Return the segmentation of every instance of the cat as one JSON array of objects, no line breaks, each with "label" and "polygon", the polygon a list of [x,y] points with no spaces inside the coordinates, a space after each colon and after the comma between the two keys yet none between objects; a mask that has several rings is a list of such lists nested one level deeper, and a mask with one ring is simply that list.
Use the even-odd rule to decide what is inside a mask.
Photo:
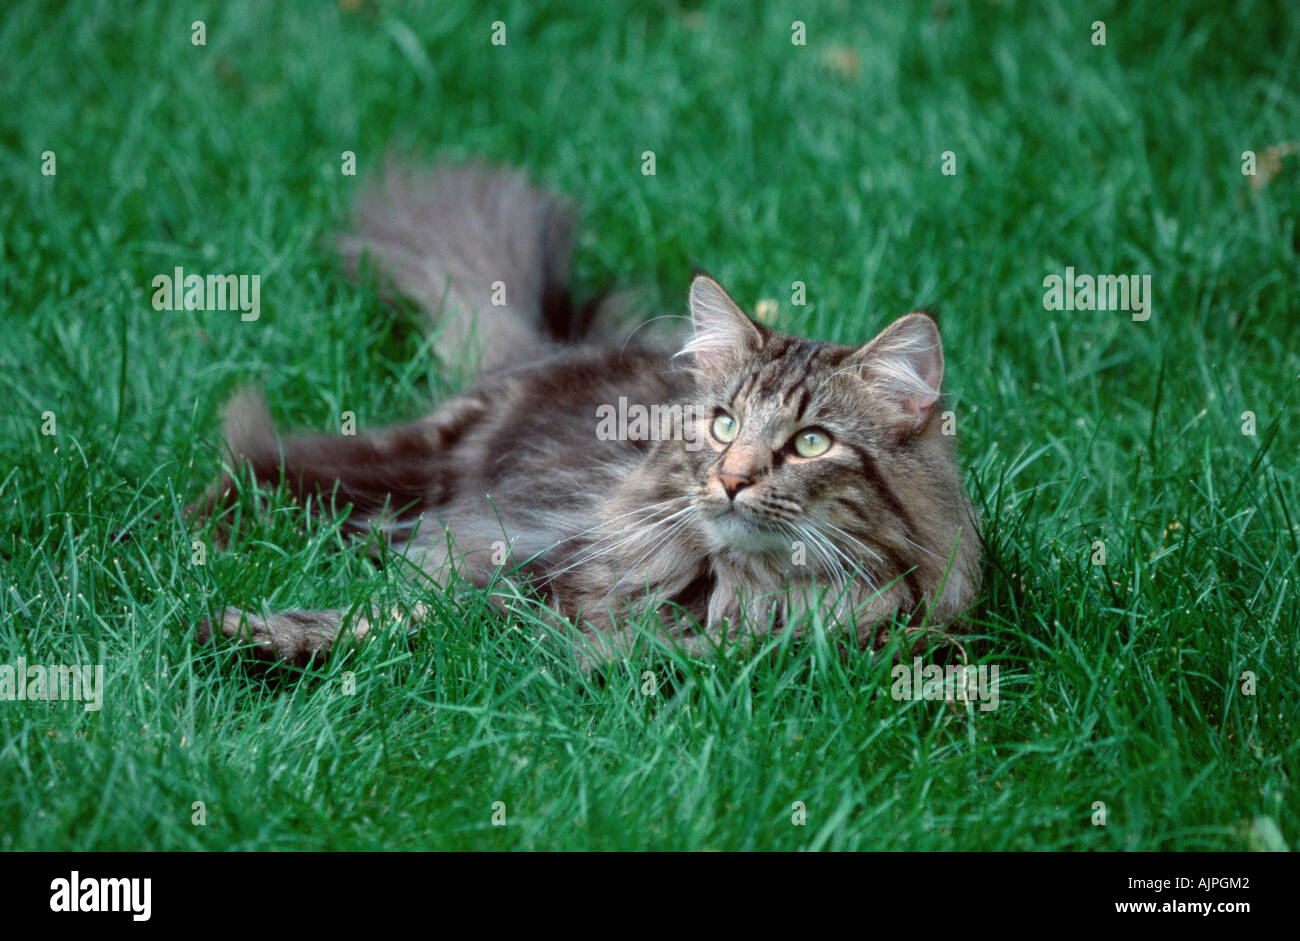
[{"label": "cat", "polygon": [[[945,359],[936,323],[926,312],[907,313],[862,347],[842,346],[780,333],[749,318],[714,278],[697,273],[689,287],[690,337],[680,349],[596,341],[598,309],[574,305],[567,285],[576,214],[566,200],[531,185],[520,173],[473,164],[421,170],[395,163],[359,199],[354,228],[338,242],[346,267],[355,273],[367,258],[395,291],[415,299],[434,319],[439,355],[478,373],[473,386],[419,420],[356,436],[277,435],[261,396],[243,392],[225,408],[225,440],[231,456],[264,484],[284,484],[294,498],[346,514],[345,531],[376,531],[441,584],[452,571],[481,588],[535,591],[557,617],[577,630],[575,647],[584,666],[597,665],[631,650],[633,624],[646,621],[692,655],[708,655],[723,640],[745,643],[786,629],[801,634],[813,607],[857,643],[879,649],[898,625],[942,630],[957,620],[979,592],[981,546],[973,511],[938,413]],[[201,642],[219,635],[248,642],[259,656],[301,665],[328,654],[345,623],[356,638],[378,628],[375,615],[337,609],[259,614],[231,608],[198,628]],[[675,420],[671,434],[597,434],[597,415],[663,407]],[[234,497],[229,473],[210,492],[198,515],[217,512]],[[428,613],[418,605],[385,617],[414,622]]]}]

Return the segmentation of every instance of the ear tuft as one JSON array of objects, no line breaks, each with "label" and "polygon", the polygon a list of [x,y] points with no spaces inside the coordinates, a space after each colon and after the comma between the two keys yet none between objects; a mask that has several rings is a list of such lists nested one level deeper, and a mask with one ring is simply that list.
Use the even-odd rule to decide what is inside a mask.
[{"label": "ear tuft", "polygon": [[713,278],[706,275],[698,275],[692,280],[689,297],[689,304],[693,328],[693,337],[679,353],[693,355],[701,369],[708,371],[721,368],[723,364],[761,348],[764,341],[764,331],[748,317]]},{"label": "ear tuft", "polygon": [[925,313],[913,312],[897,320],[851,357],[849,362],[877,396],[891,404],[898,412],[898,421],[904,431],[914,431],[925,424],[941,392],[944,364],[941,339],[935,321]]}]

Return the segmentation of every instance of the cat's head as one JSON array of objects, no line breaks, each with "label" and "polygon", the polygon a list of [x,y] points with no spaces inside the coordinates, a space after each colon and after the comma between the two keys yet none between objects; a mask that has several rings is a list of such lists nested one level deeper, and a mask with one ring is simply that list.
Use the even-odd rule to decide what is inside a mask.
[{"label": "cat's head", "polygon": [[681,354],[695,371],[695,441],[706,443],[691,455],[692,485],[702,532],[715,549],[740,554],[789,555],[792,545],[805,545],[811,565],[852,568],[858,562],[895,570],[924,551],[936,556],[945,549],[932,545],[947,516],[962,514],[965,503],[948,442],[939,433],[938,409],[945,361],[935,320],[923,313],[908,313],[862,347],[840,346],[779,333],[750,320],[713,278],[695,277],[689,294],[694,335]]}]

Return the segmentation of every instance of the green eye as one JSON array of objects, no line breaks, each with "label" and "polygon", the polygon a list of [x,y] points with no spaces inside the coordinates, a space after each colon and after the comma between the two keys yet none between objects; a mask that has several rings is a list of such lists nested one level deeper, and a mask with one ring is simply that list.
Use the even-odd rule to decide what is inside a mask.
[{"label": "green eye", "polygon": [[794,444],[797,454],[803,457],[810,458],[820,456],[828,451],[832,442],[830,436],[822,431],[808,429],[798,433],[794,439]]},{"label": "green eye", "polygon": [[714,437],[720,442],[726,444],[731,442],[735,436],[737,425],[736,420],[731,416],[725,413],[720,413],[714,420],[711,431]]}]

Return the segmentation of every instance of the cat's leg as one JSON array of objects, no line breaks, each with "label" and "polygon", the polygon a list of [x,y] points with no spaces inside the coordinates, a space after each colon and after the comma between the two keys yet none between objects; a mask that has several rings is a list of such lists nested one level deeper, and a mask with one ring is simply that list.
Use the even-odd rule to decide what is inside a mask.
[{"label": "cat's leg", "polygon": [[[205,644],[220,636],[232,641],[251,644],[251,651],[260,659],[302,666],[326,659],[332,651],[346,620],[347,612],[342,610],[294,610],[261,615],[231,607],[224,610],[215,625],[206,618],[199,623],[196,634],[197,642]],[[356,641],[375,635],[376,629],[406,629],[428,617],[428,609],[422,603],[409,610],[392,609],[382,621],[364,613],[356,613],[348,625],[347,635]]]},{"label": "cat's leg", "polygon": [[[344,529],[354,532],[408,522],[445,500],[454,482],[457,466],[453,451],[490,411],[481,396],[471,394],[450,400],[428,417],[359,435],[295,434],[283,439],[274,430],[265,401],[259,393],[246,389],[225,405],[224,438],[234,464],[246,466],[259,483],[272,487],[284,482],[295,501],[349,514]],[[192,519],[201,520],[219,513],[234,501],[234,484],[228,473],[198,502],[186,510]]]},{"label": "cat's leg", "polygon": [[[319,611],[294,610],[267,615],[261,615],[231,607],[224,610],[215,625],[206,618],[197,625],[196,640],[203,645],[220,636],[235,641],[251,644],[251,652],[260,659],[285,662],[304,667],[314,658],[324,659],[330,652],[342,622],[344,612],[335,610]],[[353,635],[360,638],[368,634],[370,625],[363,616],[354,620]]]}]

